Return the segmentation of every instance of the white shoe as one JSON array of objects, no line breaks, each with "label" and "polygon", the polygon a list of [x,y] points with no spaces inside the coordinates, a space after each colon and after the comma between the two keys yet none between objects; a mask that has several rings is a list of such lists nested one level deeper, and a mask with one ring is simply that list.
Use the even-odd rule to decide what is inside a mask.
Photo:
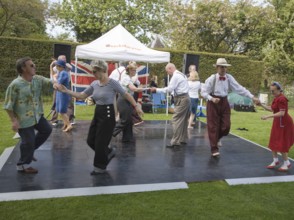
[{"label": "white shoe", "polygon": [[282,171],[288,171],[288,170],[290,166],[285,163],[277,170]]}]

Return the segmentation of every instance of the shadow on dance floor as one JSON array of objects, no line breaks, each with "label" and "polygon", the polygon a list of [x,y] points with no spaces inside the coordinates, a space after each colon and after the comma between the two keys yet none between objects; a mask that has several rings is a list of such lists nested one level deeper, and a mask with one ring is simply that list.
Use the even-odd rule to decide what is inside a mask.
[{"label": "shadow on dance floor", "polygon": [[34,153],[38,160],[31,165],[40,170],[37,175],[17,173],[15,164],[19,156],[19,147],[16,146],[0,172],[0,192],[14,192],[40,190],[74,188],[98,186],[106,186],[140,184],[176,182],[190,182],[222,180],[231,178],[264,177],[290,175],[294,175],[293,168],[286,173],[265,169],[266,165],[271,162],[271,152],[255,144],[232,135],[223,138],[223,146],[220,150],[221,154],[220,158],[215,159],[210,156],[210,151],[205,124],[198,122],[195,129],[189,129],[189,139],[186,146],[170,149],[165,147],[172,135],[171,125],[169,121],[148,121],[134,128],[135,142],[130,144],[121,143],[121,136],[112,139],[111,145],[116,148],[116,155],[107,168],[108,172],[97,176],[91,176],[94,152],[85,144],[90,121],[78,121],[71,133],[63,133],[60,128],[54,128],[51,136],[41,148]]}]

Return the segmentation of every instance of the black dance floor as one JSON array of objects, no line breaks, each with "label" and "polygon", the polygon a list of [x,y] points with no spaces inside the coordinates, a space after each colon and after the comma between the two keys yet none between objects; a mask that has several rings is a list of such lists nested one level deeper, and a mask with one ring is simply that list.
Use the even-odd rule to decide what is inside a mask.
[{"label": "black dance floor", "polygon": [[199,122],[194,129],[189,130],[189,139],[186,146],[170,149],[165,147],[172,135],[172,129],[169,121],[148,121],[134,128],[135,142],[131,144],[122,144],[120,135],[112,140],[111,145],[116,148],[116,157],[112,160],[107,169],[107,173],[96,176],[91,175],[94,152],[86,145],[86,137],[90,121],[78,121],[71,133],[63,133],[60,127],[54,128],[51,136],[40,149],[34,153],[38,160],[31,165],[40,170],[37,175],[17,173],[15,165],[19,156],[19,146],[15,147],[0,173],[0,192],[13,192],[71,188],[102,186],[107,186],[141,184],[157,183],[211,181],[235,178],[280,176],[294,174],[293,169],[285,173],[266,169],[265,166],[271,162],[271,152],[261,147],[232,135],[223,138],[223,146],[220,151],[222,155],[216,159],[211,157],[205,125]]}]

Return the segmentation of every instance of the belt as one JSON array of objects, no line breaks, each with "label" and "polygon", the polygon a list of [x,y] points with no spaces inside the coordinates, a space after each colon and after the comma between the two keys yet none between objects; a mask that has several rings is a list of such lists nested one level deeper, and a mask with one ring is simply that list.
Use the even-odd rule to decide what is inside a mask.
[{"label": "belt", "polygon": [[188,93],[184,93],[182,94],[178,94],[173,97],[177,97],[188,96]]},{"label": "belt", "polygon": [[222,99],[226,99],[228,97],[226,96],[223,97],[219,96],[211,95],[212,97]]}]

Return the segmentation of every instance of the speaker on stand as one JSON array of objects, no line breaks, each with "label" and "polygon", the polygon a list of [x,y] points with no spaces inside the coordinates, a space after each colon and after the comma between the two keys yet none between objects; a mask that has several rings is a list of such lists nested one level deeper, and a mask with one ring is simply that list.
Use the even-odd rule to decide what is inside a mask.
[{"label": "speaker on stand", "polygon": [[70,63],[71,59],[71,45],[63,44],[54,44],[54,58],[56,59],[61,55],[65,55],[66,57],[66,62],[69,63]]},{"label": "speaker on stand", "polygon": [[183,61],[183,70],[182,72],[187,75],[189,74],[189,66],[191,65],[195,65],[196,67],[196,71],[200,70],[199,69],[199,65],[200,55],[190,54],[184,54]]}]

